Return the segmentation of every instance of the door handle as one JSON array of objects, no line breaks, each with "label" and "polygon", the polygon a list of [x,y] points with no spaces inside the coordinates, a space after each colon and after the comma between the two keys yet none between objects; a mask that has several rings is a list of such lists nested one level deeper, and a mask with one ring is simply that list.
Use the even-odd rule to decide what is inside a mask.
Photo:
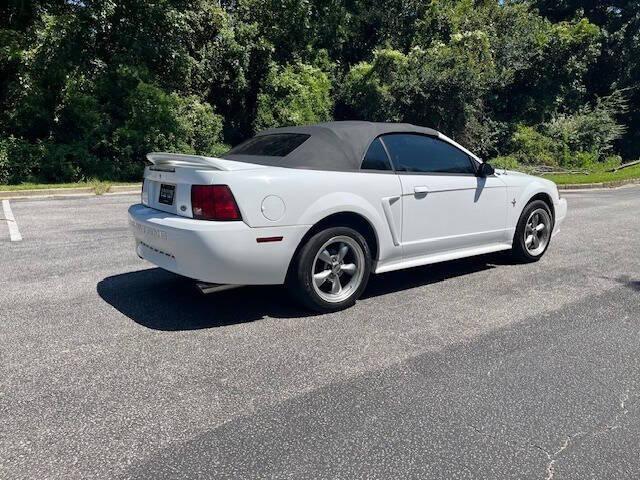
[{"label": "door handle", "polygon": [[429,192],[429,188],[426,186],[415,186],[414,189],[414,193],[419,194],[425,194]]}]

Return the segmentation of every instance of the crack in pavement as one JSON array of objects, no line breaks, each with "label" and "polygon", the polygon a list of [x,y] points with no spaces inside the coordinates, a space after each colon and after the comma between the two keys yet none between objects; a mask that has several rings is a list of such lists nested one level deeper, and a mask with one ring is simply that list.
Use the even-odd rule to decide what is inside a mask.
[{"label": "crack in pavement", "polygon": [[[631,395],[628,388],[624,394],[620,395],[618,402],[620,409],[613,415],[596,424],[593,428],[587,431],[579,431],[567,436],[560,447],[554,453],[539,445],[534,443],[524,444],[516,444],[506,441],[498,436],[484,432],[478,427],[472,424],[468,424],[467,426],[482,436],[495,440],[510,448],[518,450],[526,450],[533,448],[545,454],[548,460],[545,480],[552,480],[554,477],[556,464],[559,459],[558,457],[569,448],[573,440],[580,437],[594,437],[621,427],[615,424],[624,416],[628,413],[630,408],[634,406],[640,399],[639,395]],[[632,403],[628,403],[632,396],[634,399]]]},{"label": "crack in pavement", "polygon": [[552,480],[555,473],[555,464],[557,460],[557,456],[559,455],[569,447],[572,439],[586,434],[581,431],[566,437],[565,440],[558,450],[551,452],[540,445],[532,443],[526,444],[514,444],[503,440],[494,435],[483,432],[477,427],[471,424],[467,426],[481,435],[498,441],[511,448],[519,450],[528,450],[532,448],[544,453],[548,460],[546,469],[547,475],[544,480]]},{"label": "crack in pavement", "polygon": [[[640,395],[630,395],[628,388],[619,400],[620,410],[609,418],[602,422],[600,427],[596,427],[589,433],[594,436],[595,436],[620,428],[620,425],[615,424],[628,413],[630,408],[636,405],[640,399]],[[630,404],[629,402],[633,397],[633,400]]]},{"label": "crack in pavement", "polygon": [[532,447],[536,448],[544,453],[548,457],[548,462],[546,470],[547,474],[545,480],[552,480],[555,474],[555,464],[557,460],[558,455],[568,448],[573,438],[584,435],[586,432],[578,432],[570,436],[567,436],[561,447],[553,453],[550,452],[546,449],[541,446],[535,444],[531,444]]}]

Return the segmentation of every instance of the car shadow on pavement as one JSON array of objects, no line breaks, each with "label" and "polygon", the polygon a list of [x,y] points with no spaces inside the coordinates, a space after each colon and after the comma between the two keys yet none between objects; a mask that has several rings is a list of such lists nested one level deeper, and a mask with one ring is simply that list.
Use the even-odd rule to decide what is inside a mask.
[{"label": "car shadow on pavement", "polygon": [[153,268],[107,277],[98,283],[97,292],[102,299],[135,322],[151,329],[169,331],[202,329],[244,323],[258,320],[266,316],[278,318],[294,318],[309,315],[289,300],[284,290],[279,286],[247,287],[205,295],[198,290],[194,281],[158,268]]},{"label": "car shadow on pavement", "polygon": [[465,275],[493,268],[497,265],[509,265],[513,263],[507,256],[500,254],[488,254],[480,256],[467,258],[396,271],[372,276],[362,298],[368,298],[440,282],[451,278]]},{"label": "car shadow on pavement", "polygon": [[[156,268],[109,276],[98,283],[97,292],[102,299],[138,324],[154,330],[173,331],[202,329],[251,322],[265,317],[278,318],[298,318],[311,316],[315,314],[297,306],[282,286],[254,286],[204,295],[198,291],[193,280]],[[509,263],[501,255],[487,255],[372,276],[363,298],[368,298],[435,283],[451,278],[493,268],[497,264]]]},{"label": "car shadow on pavement", "polygon": [[[628,275],[622,275],[617,278],[611,279],[613,280],[620,284],[624,285],[626,287],[636,291],[640,291],[640,281],[631,279]],[[606,277],[602,277],[605,278],[610,279],[612,278]]]}]

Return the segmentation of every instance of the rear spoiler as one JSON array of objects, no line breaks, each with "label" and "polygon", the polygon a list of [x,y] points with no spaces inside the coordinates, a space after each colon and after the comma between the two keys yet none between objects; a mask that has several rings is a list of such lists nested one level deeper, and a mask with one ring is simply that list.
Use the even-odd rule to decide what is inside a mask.
[{"label": "rear spoiler", "polygon": [[161,152],[154,152],[146,155],[147,159],[156,166],[161,167],[186,166],[192,166],[216,170],[231,170],[233,169],[228,160],[211,157]]}]

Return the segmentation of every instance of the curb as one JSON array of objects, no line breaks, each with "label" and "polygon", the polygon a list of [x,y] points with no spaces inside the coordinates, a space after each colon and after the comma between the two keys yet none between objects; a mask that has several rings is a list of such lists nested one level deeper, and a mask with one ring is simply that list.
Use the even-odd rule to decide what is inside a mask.
[{"label": "curb", "polygon": [[[96,195],[92,187],[73,187],[71,188],[62,188],[40,189],[13,191],[0,191],[0,199],[38,198],[43,198],[90,195]],[[119,186],[112,186],[102,195],[119,194],[140,194],[142,187],[136,187],[121,185]]]},{"label": "curb", "polygon": [[134,186],[128,185],[114,185],[116,186],[111,186],[107,193],[141,193],[141,185]]},{"label": "curb", "polygon": [[628,185],[640,184],[640,179],[629,179],[627,180],[622,180],[616,181],[595,183],[575,184],[565,184],[557,186],[559,190],[579,190],[602,189],[611,189],[620,187]]}]

